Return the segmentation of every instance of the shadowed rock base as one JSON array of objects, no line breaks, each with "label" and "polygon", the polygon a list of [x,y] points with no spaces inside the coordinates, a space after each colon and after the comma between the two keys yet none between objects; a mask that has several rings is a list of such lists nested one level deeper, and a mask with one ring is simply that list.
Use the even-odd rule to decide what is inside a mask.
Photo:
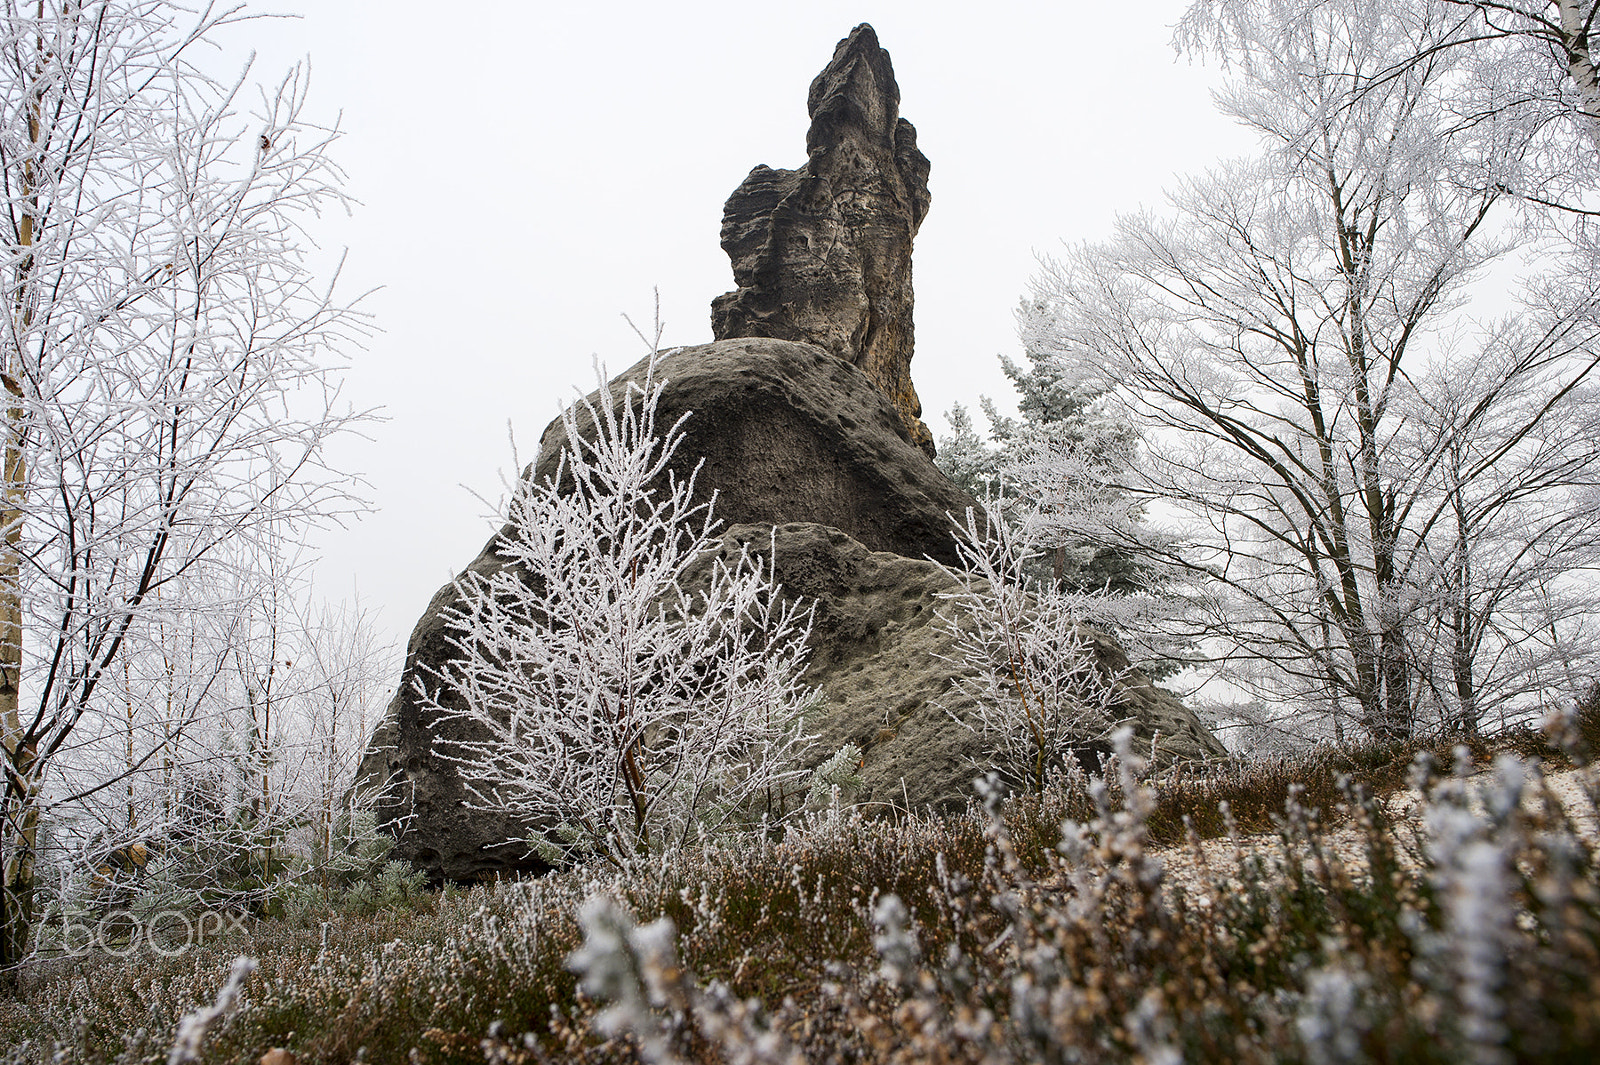
[{"label": "shadowed rock base", "polygon": [[[736,558],[741,545],[767,559],[776,553],[776,574],[785,594],[816,602],[806,680],[825,694],[806,727],[819,736],[812,760],[817,764],[847,743],[855,743],[864,753],[856,802],[898,807],[960,809],[971,795],[985,748],[980,737],[950,718],[950,713],[967,716],[973,700],[952,686],[968,670],[950,659],[958,657],[952,634],[938,612],[958,585],[934,563],[870,549],[838,530],[821,525],[796,523],[777,526],[737,525],[723,534],[724,554]],[[1182,702],[1131,668],[1124,651],[1105,633],[1081,627],[1098,672],[1117,692],[1119,710],[1142,741],[1142,753],[1154,739],[1159,762],[1224,756],[1226,750]],[[1094,769],[1098,757],[1087,748],[1077,754]]]}]

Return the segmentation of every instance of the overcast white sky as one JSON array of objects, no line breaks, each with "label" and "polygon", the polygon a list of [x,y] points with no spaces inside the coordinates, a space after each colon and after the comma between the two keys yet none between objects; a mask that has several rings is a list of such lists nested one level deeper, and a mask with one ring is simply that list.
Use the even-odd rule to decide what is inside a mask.
[{"label": "overcast white sky", "polygon": [[709,302],[733,283],[718,236],[723,201],[756,163],[793,168],[803,163],[807,88],[841,37],[862,20],[872,23],[895,65],[903,107],[931,164],[932,208],[915,243],[916,383],[936,437],[948,430],[942,413],[983,393],[1010,399],[996,355],[1018,353],[1011,313],[1042,251],[1105,234],[1115,213],[1157,206],[1175,178],[1250,149],[1250,136],[1216,115],[1208,97],[1218,72],[1173,57],[1169,29],[1187,4],[1177,0],[1128,5],[1081,2],[959,4],[815,0],[805,4],[487,0],[460,6],[410,0],[302,0],[303,18],[232,31],[239,44],[258,48],[257,77],[269,79],[298,58],[311,57],[313,112],[345,129],[337,155],[358,205],[352,218],[328,219],[323,246],[348,250],[347,291],[375,290],[365,305],[380,332],[352,357],[346,393],[356,406],[381,406],[387,418],[334,456],[369,480],[373,513],[348,529],[319,537],[318,591],[338,599],[356,587],[397,641],[404,639],[434,591],[477,553],[493,527],[475,492],[494,499],[512,462],[505,427],[510,420],[525,461],[561,401],[593,386],[592,357],[619,371],[644,353],[620,315],[645,323],[659,286],[668,346],[710,341]]}]

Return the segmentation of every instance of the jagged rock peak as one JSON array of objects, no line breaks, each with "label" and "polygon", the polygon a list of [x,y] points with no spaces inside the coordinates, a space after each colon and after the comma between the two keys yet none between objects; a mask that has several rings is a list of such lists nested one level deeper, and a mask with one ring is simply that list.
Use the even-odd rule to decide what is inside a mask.
[{"label": "jagged rock peak", "polygon": [[852,136],[871,140],[894,156],[909,202],[913,234],[926,214],[930,203],[927,181],[930,163],[917,148],[915,127],[899,115],[900,94],[889,55],[880,45],[872,26],[863,23],[837,45],[832,61],[813,81],[808,94],[808,114],[812,121],[807,134],[807,155],[834,148]]},{"label": "jagged rock peak", "polygon": [[715,338],[764,337],[814,343],[859,367],[894,406],[907,439],[931,455],[934,449],[909,372],[914,345],[911,243],[929,207],[928,161],[917,147],[915,128],[899,115],[900,94],[891,62],[871,26],[862,24],[837,45],[832,60],[811,85],[808,98],[807,162],[796,171],[756,166],[725,204],[720,243],[731,258],[737,289],[713,300],[712,316]]}]

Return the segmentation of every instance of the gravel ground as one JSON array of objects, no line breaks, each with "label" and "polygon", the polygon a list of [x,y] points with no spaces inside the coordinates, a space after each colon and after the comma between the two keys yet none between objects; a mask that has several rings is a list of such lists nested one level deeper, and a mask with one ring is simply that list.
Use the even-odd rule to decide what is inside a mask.
[{"label": "gravel ground", "polygon": [[[1259,833],[1231,839],[1213,839],[1155,850],[1164,865],[1166,888],[1181,887],[1192,904],[1207,908],[1212,904],[1215,877],[1220,873],[1229,887],[1239,885],[1233,873],[1238,869],[1240,852],[1256,851],[1269,860],[1284,857],[1284,842],[1273,833]],[[1544,780],[1579,834],[1593,846],[1600,846],[1600,820],[1592,796],[1600,795],[1600,765],[1580,770],[1568,770],[1550,774]],[[1421,820],[1423,805],[1420,794],[1408,789],[1384,799],[1385,810],[1400,827],[1400,863],[1416,869],[1427,837]],[[1345,822],[1326,833],[1332,857],[1343,865],[1349,875],[1357,878],[1366,872],[1363,834],[1357,825]],[[1483,810],[1482,794],[1496,782],[1492,771],[1480,771],[1469,780],[1474,810]],[[1522,806],[1531,814],[1539,810],[1539,799],[1530,786],[1524,793]]]}]

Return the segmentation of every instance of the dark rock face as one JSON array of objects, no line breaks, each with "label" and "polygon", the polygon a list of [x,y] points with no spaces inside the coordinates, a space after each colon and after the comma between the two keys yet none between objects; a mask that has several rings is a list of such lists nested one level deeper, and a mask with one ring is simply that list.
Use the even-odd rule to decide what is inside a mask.
[{"label": "dark rock face", "polygon": [[[505,814],[467,807],[467,796],[455,764],[444,757],[453,741],[476,738],[462,721],[441,721],[439,712],[429,707],[415,686],[420,681],[436,692],[435,674],[452,656],[445,614],[458,600],[453,583],[445,585],[433,597],[410,637],[400,684],[373,736],[356,773],[356,793],[374,805],[380,828],[396,837],[392,858],[408,861],[436,882],[446,879],[462,883],[549,871],[550,865],[533,856],[520,840],[528,837],[528,828]],[[467,569],[487,573],[503,565],[493,549],[498,533]]]},{"label": "dark rock face", "polygon": [[915,128],[899,115],[899,92],[889,57],[865,23],[838,44],[831,62],[811,85],[808,102],[807,162],[796,171],[757,166],[726,202],[720,242],[732,261],[737,289],[713,300],[712,319],[715,338],[766,337],[813,343],[858,366],[891,402],[913,444],[932,455],[932,435],[920,418],[921,406],[910,377],[913,342],[912,241],[929,206],[928,161],[917,148]]},{"label": "dark rock face", "polygon": [[[973,793],[974,765],[985,752],[980,737],[950,718],[948,711],[964,715],[971,699],[951,686],[966,668],[949,660],[956,655],[953,637],[938,611],[946,609],[940,596],[956,592],[958,585],[934,563],[873,550],[837,530],[819,524],[737,525],[723,533],[724,554],[736,556],[741,545],[766,558],[776,551],[776,574],[786,594],[816,601],[806,682],[821,688],[825,700],[806,725],[818,738],[812,761],[819,762],[850,742],[865,753],[857,802],[959,809]],[[1157,757],[1164,761],[1223,756],[1224,748],[1184,704],[1131,668],[1125,654],[1108,635],[1084,627],[1101,675],[1118,689],[1123,712],[1139,738],[1157,741]]]},{"label": "dark rock face", "polygon": [[[905,563],[926,556],[956,562],[951,519],[976,504],[911,443],[899,415],[861,371],[816,346],[750,337],[679,350],[658,360],[656,373],[668,382],[656,414],[663,429],[691,411],[674,465],[683,477],[704,457],[696,484],[702,499],[717,491],[715,511],[725,525],[819,523],[847,534],[861,551],[891,552]],[[465,881],[546,868],[524,845],[505,842],[527,835],[527,828],[494,813],[468,809],[457,768],[445,755],[464,724],[440,719],[415,689],[418,679],[427,684],[450,657],[445,614],[457,599],[452,584],[438,591],[411,636],[402,680],[358,773],[364,789],[379,785],[380,817],[398,839],[395,855],[439,878]],[[532,473],[539,478],[552,476],[568,439],[559,418],[545,432]],[[497,534],[468,568],[488,573],[503,564],[494,550]],[[643,379],[648,363],[642,361],[612,382],[615,402],[625,395],[624,381]]]}]

